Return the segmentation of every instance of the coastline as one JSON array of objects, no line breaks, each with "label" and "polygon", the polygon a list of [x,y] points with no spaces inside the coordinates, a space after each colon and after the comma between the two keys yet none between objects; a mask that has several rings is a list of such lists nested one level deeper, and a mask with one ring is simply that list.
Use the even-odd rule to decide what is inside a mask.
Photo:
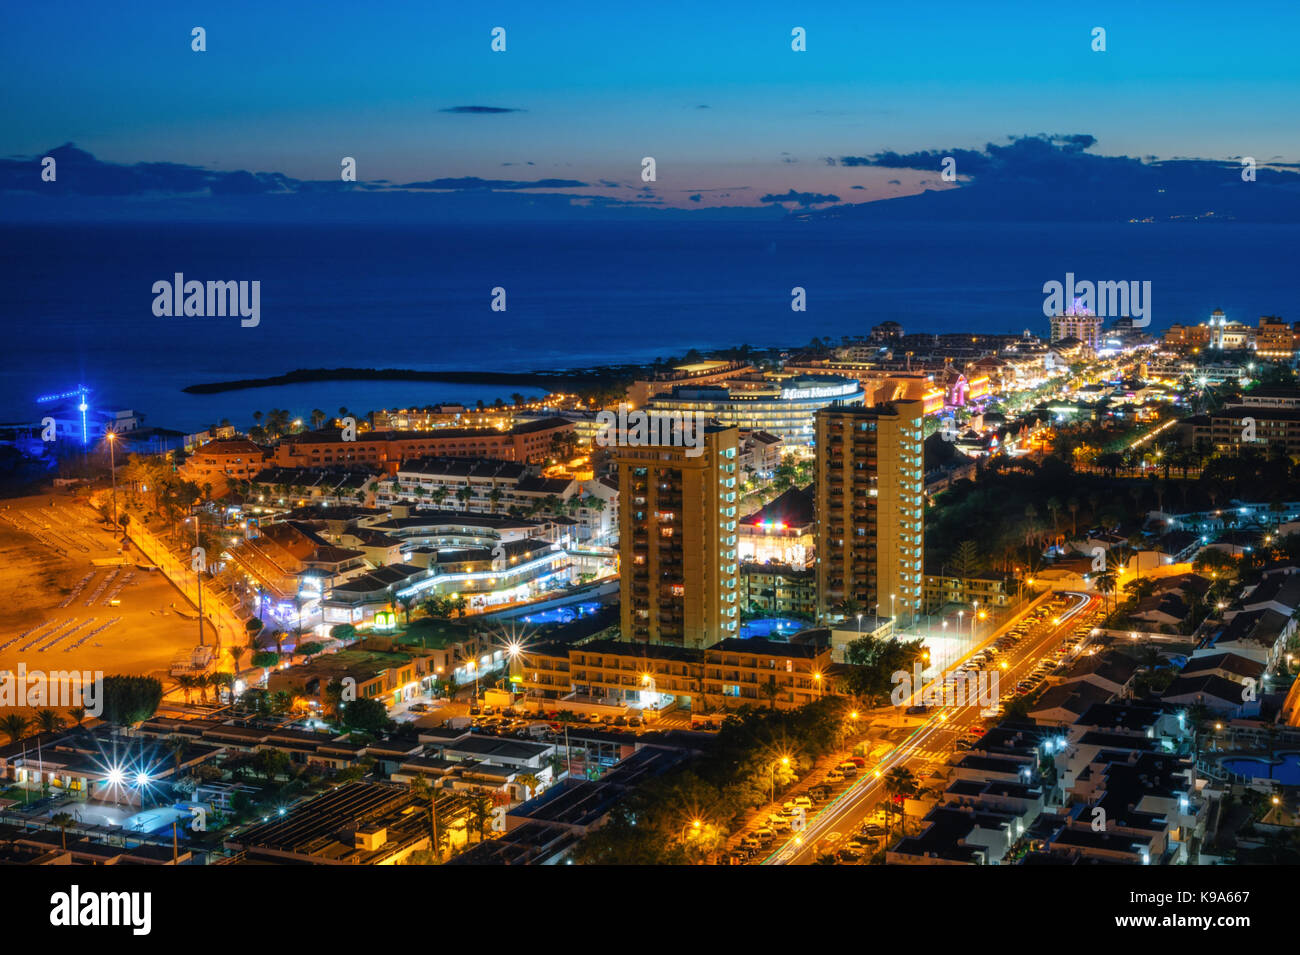
[{"label": "coastline", "polygon": [[558,386],[565,386],[574,391],[602,387],[624,379],[642,370],[642,366],[629,365],[580,370],[573,369],[547,372],[436,371],[390,368],[328,368],[297,369],[280,375],[257,378],[237,379],[188,385],[181,390],[188,394],[212,394],[293,384],[350,381],[416,381],[473,385],[520,386],[556,390]]}]

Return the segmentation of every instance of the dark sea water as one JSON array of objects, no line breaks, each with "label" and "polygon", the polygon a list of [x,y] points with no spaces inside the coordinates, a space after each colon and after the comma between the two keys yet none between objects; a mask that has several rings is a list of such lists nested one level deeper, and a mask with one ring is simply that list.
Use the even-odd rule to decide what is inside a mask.
[{"label": "dark sea water", "polygon": [[[452,227],[227,224],[0,226],[0,318],[7,334],[0,372],[0,421],[32,418],[35,396],[84,383],[94,389],[99,405],[143,410],[151,423],[190,431],[224,417],[246,425],[253,410],[281,406],[305,417],[312,408],[364,410],[449,400],[486,400],[529,389],[410,383],[330,383],[200,396],[182,394],[185,384],[341,365],[430,369],[533,370],[647,359],[723,344],[804,344],[812,337],[865,333],[875,323],[892,318],[910,330],[1046,333],[1042,284],[1074,272],[1077,279],[1152,281],[1153,328],[1202,320],[1216,307],[1253,324],[1262,313],[1297,320],[1294,285],[1300,226],[1213,224],[881,224],[836,221],[674,222]],[[260,280],[261,325],[242,329],[237,318],[155,318],[151,286],[177,272],[198,280]],[[791,287],[807,289],[808,312],[790,311]],[[507,312],[490,311],[492,288],[506,288]]]}]

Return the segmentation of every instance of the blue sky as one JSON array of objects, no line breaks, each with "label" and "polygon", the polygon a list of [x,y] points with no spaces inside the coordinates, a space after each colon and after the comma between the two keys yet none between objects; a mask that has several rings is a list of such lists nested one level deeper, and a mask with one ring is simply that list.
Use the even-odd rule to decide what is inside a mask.
[{"label": "blue sky", "polygon": [[[356,156],[360,179],[400,182],[446,177],[579,179],[594,184],[586,193],[627,197],[638,189],[641,157],[658,160],[657,196],[670,205],[755,204],[761,194],[793,190],[846,195],[857,184],[871,198],[921,189],[926,175],[827,164],[827,157],[981,146],[1026,133],[1089,133],[1098,139],[1093,151],[1111,156],[1300,159],[1295,100],[1300,78],[1300,3],[1260,3],[1238,8],[1210,2],[829,4],[738,2],[625,4],[476,4],[425,3],[197,4],[131,2],[125,11],[97,1],[16,6],[0,36],[0,156],[34,156],[69,140],[107,162],[169,161],[220,170],[278,171],[302,179],[336,179],[341,156]],[[1097,25],[1107,30],[1107,53],[1093,53],[1090,33]],[[190,51],[190,29],[207,29],[207,53]],[[793,26],[807,29],[807,53],[790,51]],[[507,29],[507,52],[492,53],[490,30]],[[493,114],[444,112],[465,105],[519,110]]]}]

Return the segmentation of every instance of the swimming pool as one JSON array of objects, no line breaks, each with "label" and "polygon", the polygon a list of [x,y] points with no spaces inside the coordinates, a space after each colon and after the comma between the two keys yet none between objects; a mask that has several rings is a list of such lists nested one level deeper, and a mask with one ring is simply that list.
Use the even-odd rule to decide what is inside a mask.
[{"label": "swimming pool", "polygon": [[1300,785],[1300,753],[1282,753],[1277,755],[1279,761],[1270,764],[1266,759],[1246,757],[1222,760],[1221,765],[1233,773],[1254,778],[1269,779],[1287,785]]},{"label": "swimming pool", "polygon": [[596,612],[601,605],[595,602],[588,602],[554,608],[529,614],[523,616],[524,622],[533,625],[539,625],[555,623],[570,623],[580,617],[589,615]]},{"label": "swimming pool", "polygon": [[783,639],[812,625],[805,621],[791,618],[777,618],[757,619],[742,623],[739,634],[741,638],[752,638]]}]

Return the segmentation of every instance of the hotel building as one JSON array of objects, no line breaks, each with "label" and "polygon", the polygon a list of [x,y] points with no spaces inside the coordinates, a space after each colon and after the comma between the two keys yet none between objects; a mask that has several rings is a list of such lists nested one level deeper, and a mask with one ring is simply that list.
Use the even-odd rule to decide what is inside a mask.
[{"label": "hotel building", "polygon": [[573,434],[574,424],[561,418],[547,418],[514,426],[509,430],[447,428],[424,431],[376,431],[359,433],[353,441],[344,441],[340,431],[305,432],[282,439],[274,451],[274,464],[281,467],[314,467],[365,464],[395,472],[401,462],[413,458],[431,456],[470,458],[493,458],[511,461],[546,464],[554,457],[557,439]]},{"label": "hotel building", "polygon": [[1085,311],[1072,309],[1063,314],[1054,316],[1050,319],[1051,327],[1050,341],[1054,343],[1069,339],[1076,339],[1089,349],[1095,352],[1101,347],[1101,336],[1103,324],[1103,318]]},{"label": "hotel building", "polygon": [[847,600],[855,602],[862,613],[886,614],[909,622],[922,606],[923,496],[924,489],[922,401],[893,401],[873,408],[832,407],[819,412],[816,419],[816,549],[819,619],[838,618],[840,605]]},{"label": "hotel building", "polygon": [[864,399],[863,387],[856,379],[838,375],[792,375],[768,373],[762,375],[731,379],[726,384],[699,386],[676,386],[668,392],[651,397],[647,405],[647,410],[687,415],[698,413],[724,426],[763,431],[780,438],[786,445],[807,447],[811,444],[815,411],[834,403],[861,405]]},{"label": "hotel building", "polygon": [[625,641],[701,648],[738,634],[737,483],[737,431],[733,428],[706,428],[702,449],[666,445],[615,448],[614,460],[619,483],[621,632]]}]

